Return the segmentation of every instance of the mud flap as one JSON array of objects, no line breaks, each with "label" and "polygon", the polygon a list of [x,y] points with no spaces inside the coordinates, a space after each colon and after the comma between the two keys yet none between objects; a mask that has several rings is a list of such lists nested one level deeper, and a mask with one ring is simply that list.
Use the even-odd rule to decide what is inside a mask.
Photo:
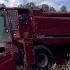
[{"label": "mud flap", "polygon": [[35,64],[35,55],[33,47],[33,40],[28,38],[29,39],[24,39],[23,42],[24,48],[25,60],[26,64],[30,65]]}]

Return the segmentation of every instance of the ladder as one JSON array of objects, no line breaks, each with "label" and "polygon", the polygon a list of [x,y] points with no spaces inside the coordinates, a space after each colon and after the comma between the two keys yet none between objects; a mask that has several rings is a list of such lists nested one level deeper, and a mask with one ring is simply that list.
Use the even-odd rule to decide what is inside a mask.
[{"label": "ladder", "polygon": [[32,70],[31,67],[32,64],[35,64],[35,57],[33,47],[33,40],[28,38],[27,39],[23,39],[23,43],[24,51],[24,70]]}]

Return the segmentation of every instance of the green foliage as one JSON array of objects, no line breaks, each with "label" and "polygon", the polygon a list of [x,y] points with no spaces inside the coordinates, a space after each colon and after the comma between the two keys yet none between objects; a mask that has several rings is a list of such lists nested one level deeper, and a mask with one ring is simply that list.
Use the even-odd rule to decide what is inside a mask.
[{"label": "green foliage", "polygon": [[60,12],[67,12],[67,7],[63,5],[60,9]]}]

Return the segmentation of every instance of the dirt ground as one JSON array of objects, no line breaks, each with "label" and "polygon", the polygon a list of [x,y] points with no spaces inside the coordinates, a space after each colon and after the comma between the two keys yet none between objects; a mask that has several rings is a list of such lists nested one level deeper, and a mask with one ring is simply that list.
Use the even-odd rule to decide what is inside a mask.
[{"label": "dirt ground", "polygon": [[24,70],[23,66],[16,66],[16,70]]},{"label": "dirt ground", "polygon": [[[58,64],[60,65],[55,64],[57,63],[53,64],[51,65],[53,66],[48,65],[48,70],[70,70],[70,60],[66,61],[63,65]],[[24,66],[16,66],[16,70],[26,70],[22,67]],[[29,68],[28,70],[30,70]],[[31,68],[31,70],[32,70],[32,69]],[[37,70],[38,70],[38,69],[37,68]],[[41,70],[42,70],[42,69],[41,68]]]}]

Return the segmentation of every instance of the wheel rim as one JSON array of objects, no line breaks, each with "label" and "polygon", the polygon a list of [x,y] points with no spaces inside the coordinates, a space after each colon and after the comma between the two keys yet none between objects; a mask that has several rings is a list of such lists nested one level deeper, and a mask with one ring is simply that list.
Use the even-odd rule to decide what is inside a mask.
[{"label": "wheel rim", "polygon": [[37,65],[40,67],[46,67],[48,64],[48,58],[46,54],[39,54],[37,57]]}]

